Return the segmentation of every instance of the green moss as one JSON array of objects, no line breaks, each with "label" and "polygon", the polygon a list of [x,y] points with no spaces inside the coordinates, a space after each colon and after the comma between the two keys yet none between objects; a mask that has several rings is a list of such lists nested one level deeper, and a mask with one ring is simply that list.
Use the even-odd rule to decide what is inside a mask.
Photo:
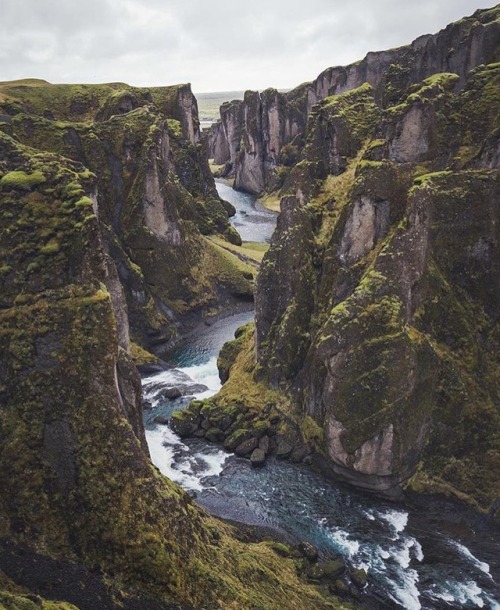
[{"label": "green moss", "polygon": [[170,130],[173,134],[174,136],[179,138],[182,137],[182,127],[180,121],[173,119],[167,119],[167,124]]},{"label": "green moss", "polygon": [[136,366],[147,364],[155,364],[159,362],[159,359],[154,355],[136,343],[131,341],[130,347],[131,357],[133,361]]},{"label": "green moss", "polygon": [[22,171],[11,171],[4,175],[0,180],[0,186],[5,189],[14,188],[14,189],[29,190],[38,186],[46,181],[44,174],[40,171],[36,171],[29,173]]},{"label": "green moss", "polygon": [[28,597],[23,595],[4,592],[0,591],[0,607],[3,610],[78,610],[77,606],[64,602],[47,601],[37,596],[32,595]]}]

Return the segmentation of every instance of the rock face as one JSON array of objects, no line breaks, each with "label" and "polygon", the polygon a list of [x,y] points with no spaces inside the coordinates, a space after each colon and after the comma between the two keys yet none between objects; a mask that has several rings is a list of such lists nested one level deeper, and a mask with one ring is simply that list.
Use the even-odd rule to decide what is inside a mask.
[{"label": "rock face", "polygon": [[[458,75],[457,89],[464,85],[468,72],[477,65],[498,61],[498,39],[500,35],[500,25],[497,19],[497,8],[477,12],[473,16],[452,24],[437,34],[422,36],[409,45],[388,51],[369,53],[362,61],[343,67],[328,68],[313,81],[302,85],[285,94],[269,89],[261,93],[247,91],[244,101],[221,106],[221,121],[214,126],[211,136],[211,153],[219,164],[228,163],[227,168],[235,177],[235,187],[256,194],[280,188],[291,159],[303,145],[308,118],[314,105],[325,98],[358,88],[365,82],[372,86],[376,100],[384,106],[395,104],[411,85],[416,84],[435,73],[450,72]],[[410,115],[407,119],[406,135],[411,137],[411,126],[417,118]]]},{"label": "rock face", "polygon": [[196,101],[188,85],[161,88],[139,89],[121,85],[68,86],[48,85],[30,86],[13,83],[2,86],[1,113],[5,112],[4,131],[28,146],[62,155],[84,165],[95,177],[92,199],[105,229],[103,236],[106,249],[115,262],[119,281],[125,293],[133,339],[149,348],[159,350],[177,337],[181,326],[195,312],[199,316],[220,306],[221,300],[252,296],[253,285],[236,268],[223,279],[216,269],[226,263],[205,235],[220,235],[236,244],[239,237],[229,223],[227,209],[219,198],[207,163],[204,145],[199,143],[200,135]]},{"label": "rock face", "polygon": [[[178,264],[185,270],[181,255],[188,256],[186,240],[209,260],[199,228],[210,221],[218,224],[217,200],[197,199],[180,183],[185,182],[192,191],[206,186],[190,160],[193,148],[181,134],[182,117],[170,125],[162,114],[143,106],[130,110],[141,100],[132,94],[112,96],[93,107],[91,101],[103,91],[75,88],[58,88],[51,99],[50,85],[43,85],[22,102],[31,113],[25,114],[13,94],[1,103],[7,113],[0,125],[0,603],[12,607],[45,607],[117,610],[213,607],[296,607],[311,609],[332,607],[314,588],[298,580],[293,565],[256,545],[247,548],[232,538],[230,528],[211,520],[182,489],[158,473],[149,460],[142,424],[140,378],[131,359],[128,320],[145,301],[153,317],[177,294],[163,282],[160,273]],[[37,104],[52,108],[53,117],[101,113],[96,124],[56,123],[37,114]],[[188,137],[196,137],[195,123],[185,103],[181,106]],[[71,603],[45,604],[37,594]],[[178,298],[188,298],[197,287],[187,286]],[[174,153],[175,147],[186,151],[187,159]],[[195,214],[197,204],[208,209]],[[180,279],[171,272],[169,282]]]},{"label": "rock face", "polygon": [[[305,415],[312,417],[323,432],[323,454],[330,469],[356,486],[379,492],[389,492],[418,471],[409,483],[416,489],[430,489],[454,494],[484,508],[500,493],[500,453],[497,440],[500,423],[499,375],[500,297],[498,114],[499,64],[482,65],[466,73],[472,62],[496,56],[490,37],[499,28],[499,9],[475,13],[469,38],[464,35],[466,20],[449,27],[437,36],[421,38],[410,47],[369,57],[356,67],[328,71],[317,82],[343,82],[343,89],[357,83],[357,74],[373,83],[326,98],[311,111],[303,154],[284,182],[278,226],[258,277],[256,304],[256,343],[259,376],[276,388],[289,389]],[[397,104],[387,107],[387,93],[402,85],[389,69],[381,79],[377,66],[404,52],[411,60]],[[443,66],[439,53],[455,39],[458,59],[448,58],[458,73],[437,73],[407,88],[409,83]]]}]

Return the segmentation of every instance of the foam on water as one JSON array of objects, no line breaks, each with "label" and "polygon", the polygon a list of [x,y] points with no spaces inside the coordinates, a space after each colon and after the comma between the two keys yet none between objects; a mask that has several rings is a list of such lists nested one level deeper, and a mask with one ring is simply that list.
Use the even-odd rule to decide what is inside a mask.
[{"label": "foam on water", "polygon": [[453,546],[458,549],[461,554],[468,559],[481,571],[486,574],[492,579],[490,572],[490,566],[485,562],[481,561],[472,554],[468,548],[461,544],[455,541],[450,541]]},{"label": "foam on water", "polygon": [[[456,604],[469,607],[472,605],[478,608],[486,608],[496,610],[500,608],[499,604],[488,595],[484,595],[482,590],[475,581],[460,582],[452,580],[444,584],[434,586],[430,595],[435,599],[446,601],[453,605],[453,607],[460,607]],[[485,606],[485,601],[488,601],[488,606]]]},{"label": "foam on water", "polygon": [[419,580],[418,573],[414,570],[406,570],[399,575],[401,583],[391,582],[392,594],[391,596],[394,602],[401,604],[406,610],[420,610],[422,606],[419,599],[420,595],[416,585]]},{"label": "foam on water", "polygon": [[217,366],[217,357],[213,355],[207,362],[193,366],[177,369],[182,373],[189,377],[196,382],[205,385],[208,389],[205,391],[195,395],[197,399],[209,398],[220,390],[221,386]]},{"label": "foam on water", "polygon": [[377,516],[387,522],[393,531],[395,535],[394,540],[398,538],[399,533],[403,532],[407,526],[408,520],[408,514],[406,511],[392,510],[388,510],[384,512],[378,512]]},{"label": "foam on water", "polygon": [[414,544],[414,539],[411,538],[404,541],[401,547],[392,547],[392,556],[399,565],[404,569],[409,567],[411,562],[410,551]]},{"label": "foam on water", "polygon": [[421,545],[417,539],[413,539],[414,541],[414,554],[415,558],[418,562],[422,562],[424,558],[423,550]]},{"label": "foam on water", "polygon": [[210,487],[204,481],[210,477],[220,475],[228,456],[226,452],[213,448],[209,448],[205,451],[189,455],[190,450],[169,427],[164,427],[146,431],[146,436],[152,460],[163,474],[183,487],[188,490],[199,492]]},{"label": "foam on water", "polygon": [[333,531],[328,532],[328,536],[339,550],[340,554],[347,555],[350,560],[356,555],[357,555],[360,549],[360,545],[359,541],[355,540],[349,539],[350,534],[343,530],[338,529]]}]

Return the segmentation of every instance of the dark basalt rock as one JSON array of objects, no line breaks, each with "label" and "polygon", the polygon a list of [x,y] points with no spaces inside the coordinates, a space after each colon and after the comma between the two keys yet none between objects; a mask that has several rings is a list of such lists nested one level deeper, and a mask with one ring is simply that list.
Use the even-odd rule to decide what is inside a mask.
[{"label": "dark basalt rock", "polygon": [[183,392],[179,388],[175,387],[171,387],[166,389],[162,392],[162,396],[170,400],[174,400],[182,396]]},{"label": "dark basalt rock", "polygon": [[261,449],[257,447],[252,452],[250,458],[250,460],[252,467],[260,467],[264,466],[266,460],[266,456],[265,452]]},{"label": "dark basalt rock", "polygon": [[243,457],[247,456],[251,453],[257,448],[258,444],[258,438],[253,437],[240,443],[235,449],[236,455]]},{"label": "dark basalt rock", "polygon": [[312,563],[316,562],[318,559],[318,550],[315,546],[308,542],[302,542],[297,546],[298,550],[306,559]]}]

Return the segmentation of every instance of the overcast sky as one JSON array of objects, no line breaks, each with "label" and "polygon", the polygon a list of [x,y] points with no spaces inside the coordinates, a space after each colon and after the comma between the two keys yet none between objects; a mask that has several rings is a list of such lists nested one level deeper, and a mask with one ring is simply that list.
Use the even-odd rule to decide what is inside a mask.
[{"label": "overcast sky", "polygon": [[369,51],[381,50],[409,43],[419,35],[438,31],[452,21],[494,4],[478,4],[478,0],[244,0],[34,0],[0,0],[0,80],[34,77],[56,82],[102,82],[121,81],[140,86],[191,82],[194,92],[291,87],[316,77],[326,67],[346,64],[360,59]]}]

